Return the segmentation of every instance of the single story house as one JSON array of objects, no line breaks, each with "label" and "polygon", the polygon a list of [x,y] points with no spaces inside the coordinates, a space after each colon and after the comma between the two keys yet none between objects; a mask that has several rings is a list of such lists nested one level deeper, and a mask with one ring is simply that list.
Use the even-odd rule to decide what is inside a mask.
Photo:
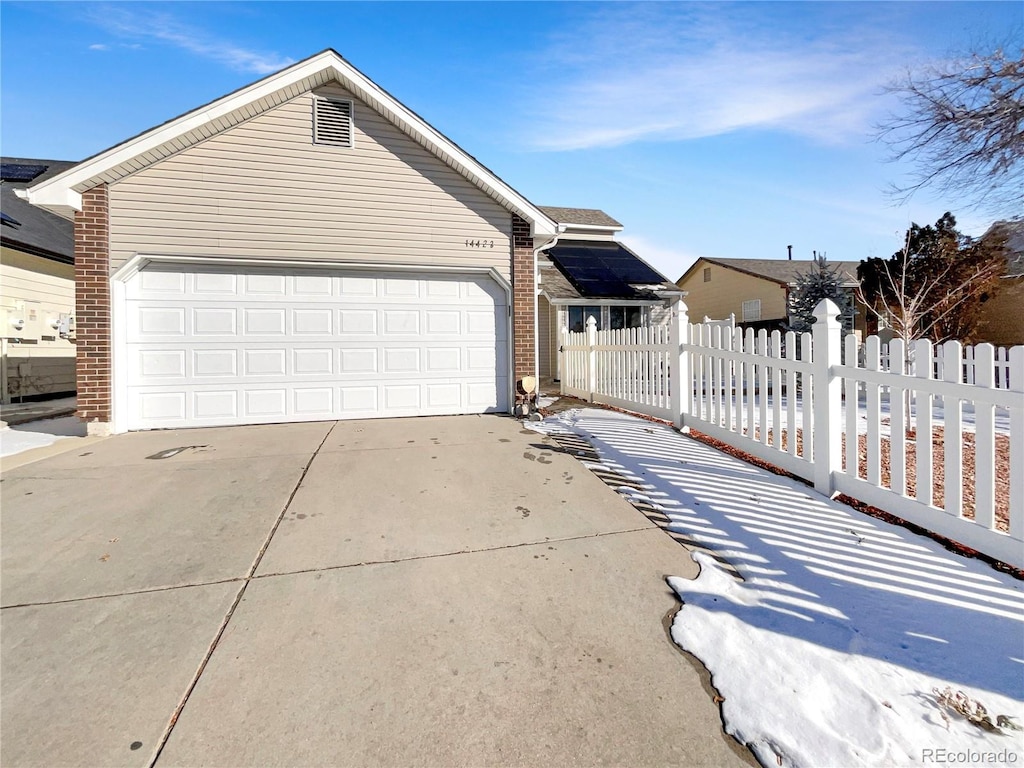
[{"label": "single story house", "polygon": [[624,226],[601,210],[540,206],[541,210],[560,226],[558,239],[538,253],[538,372],[541,380],[559,379],[559,348],[565,331],[582,332],[589,317],[594,317],[598,330],[629,328],[666,322],[669,316],[667,308],[682,292],[622,243],[614,239]]},{"label": "single story house", "polygon": [[25,189],[28,185],[42,182],[72,167],[75,163],[55,160],[2,157],[0,161],[0,403],[74,394],[75,388],[75,347],[73,317],[75,300],[73,225],[65,218],[31,205],[17,196],[16,191]]},{"label": "single story house", "polygon": [[[736,325],[758,329],[785,329],[788,322],[790,293],[796,288],[800,276],[809,272],[815,262],[807,260],[713,258],[701,257],[677,280],[676,285],[685,292],[690,322],[699,322],[706,319],[718,321],[734,318]],[[853,300],[857,285],[857,261],[829,261],[829,266],[837,269],[843,278],[842,285]],[[855,315],[843,321],[847,329],[864,337],[867,330],[868,312],[854,300]]]},{"label": "single story house", "polygon": [[538,253],[565,234],[582,235],[587,223],[555,220],[334,52],[327,50],[140,134],[26,190],[28,202],[74,221],[78,356],[78,409],[92,434],[158,428],[508,411],[524,397],[523,378],[537,376]]}]

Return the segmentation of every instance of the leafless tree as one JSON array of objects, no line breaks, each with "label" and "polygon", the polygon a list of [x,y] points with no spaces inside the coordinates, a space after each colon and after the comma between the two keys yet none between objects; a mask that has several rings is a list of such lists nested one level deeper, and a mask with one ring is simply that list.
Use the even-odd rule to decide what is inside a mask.
[{"label": "leafless tree", "polygon": [[914,276],[909,248],[905,246],[902,251],[889,260],[879,260],[881,268],[880,282],[884,298],[867,295],[862,282],[855,291],[858,300],[881,322],[889,326],[895,336],[901,338],[909,351],[915,339],[934,338],[940,343],[952,336],[948,334],[949,324],[963,309],[964,305],[976,302],[986,286],[990,285],[1003,273],[999,261],[991,259],[966,267],[951,259],[938,269],[924,276]]},{"label": "leafless tree", "polygon": [[903,201],[925,186],[968,197],[976,207],[1010,211],[1013,216],[1024,204],[1024,56],[1007,54],[1003,49],[988,55],[974,54],[967,58],[936,64],[917,71],[909,70],[886,90],[901,99],[903,110],[878,126],[878,137],[891,147],[893,160],[910,160],[915,167],[914,182],[905,186],[894,186],[893,191]]}]

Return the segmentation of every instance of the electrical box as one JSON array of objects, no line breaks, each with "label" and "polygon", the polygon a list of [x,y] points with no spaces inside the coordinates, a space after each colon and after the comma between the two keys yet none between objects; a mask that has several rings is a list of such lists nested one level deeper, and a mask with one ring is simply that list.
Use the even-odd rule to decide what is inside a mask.
[{"label": "electrical box", "polygon": [[61,338],[71,341],[75,341],[75,321],[73,313],[60,313],[58,317],[58,325],[57,332]]},{"label": "electrical box", "polygon": [[43,320],[41,307],[39,302],[25,301],[16,301],[0,310],[0,337],[25,342],[38,342],[43,330],[42,324]]}]

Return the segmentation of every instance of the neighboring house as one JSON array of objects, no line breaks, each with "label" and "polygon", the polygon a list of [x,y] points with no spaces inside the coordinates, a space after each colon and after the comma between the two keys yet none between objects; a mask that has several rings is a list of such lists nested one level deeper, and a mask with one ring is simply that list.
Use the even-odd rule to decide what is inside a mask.
[{"label": "neighboring house", "polygon": [[538,304],[537,308],[538,370],[541,379],[559,378],[559,351],[564,331],[582,332],[589,317],[594,317],[598,330],[629,328],[667,321],[666,307],[681,293],[674,285],[625,246],[613,239],[623,226],[601,210],[541,206],[540,210],[559,225],[560,233],[555,243],[543,249],[538,256]]},{"label": "neighboring house", "polygon": [[75,222],[79,414],[94,434],[138,429],[437,414],[508,412],[522,395],[522,378],[536,375],[537,252],[560,235],[558,223],[334,52],[330,49],[117,145],[27,189],[29,202]]},{"label": "neighboring house", "polygon": [[1024,276],[1024,220],[996,222],[989,231],[1004,229],[1007,240],[1007,266],[995,289],[980,307],[978,327],[975,334],[977,341],[991,343],[998,346],[1024,345]]},{"label": "neighboring house", "polygon": [[75,393],[75,348],[73,328],[74,294],[74,241],[72,224],[60,216],[30,205],[16,195],[16,190],[24,190],[30,183],[40,183],[72,167],[74,163],[62,161],[2,157],[0,161],[0,403],[26,399],[37,399]]},{"label": "neighboring house", "polygon": [[[800,275],[808,273],[815,264],[810,260],[703,258],[697,260],[675,284],[687,293],[685,300],[691,322],[699,322],[705,319],[724,320],[734,314],[736,324],[745,328],[786,329],[790,292],[796,287]],[[853,299],[857,284],[857,261],[830,261],[829,266],[837,269],[843,277],[843,287]],[[867,310],[859,303],[854,301],[855,315],[843,323],[863,339],[867,326]]]}]

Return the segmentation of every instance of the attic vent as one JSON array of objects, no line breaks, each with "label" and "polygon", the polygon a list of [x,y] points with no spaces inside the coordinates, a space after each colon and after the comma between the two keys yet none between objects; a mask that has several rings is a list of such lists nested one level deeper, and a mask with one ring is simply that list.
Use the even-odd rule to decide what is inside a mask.
[{"label": "attic vent", "polygon": [[314,102],[313,129],[313,143],[320,144],[347,147],[353,147],[353,134],[352,121],[353,105],[351,101],[317,98]]}]

